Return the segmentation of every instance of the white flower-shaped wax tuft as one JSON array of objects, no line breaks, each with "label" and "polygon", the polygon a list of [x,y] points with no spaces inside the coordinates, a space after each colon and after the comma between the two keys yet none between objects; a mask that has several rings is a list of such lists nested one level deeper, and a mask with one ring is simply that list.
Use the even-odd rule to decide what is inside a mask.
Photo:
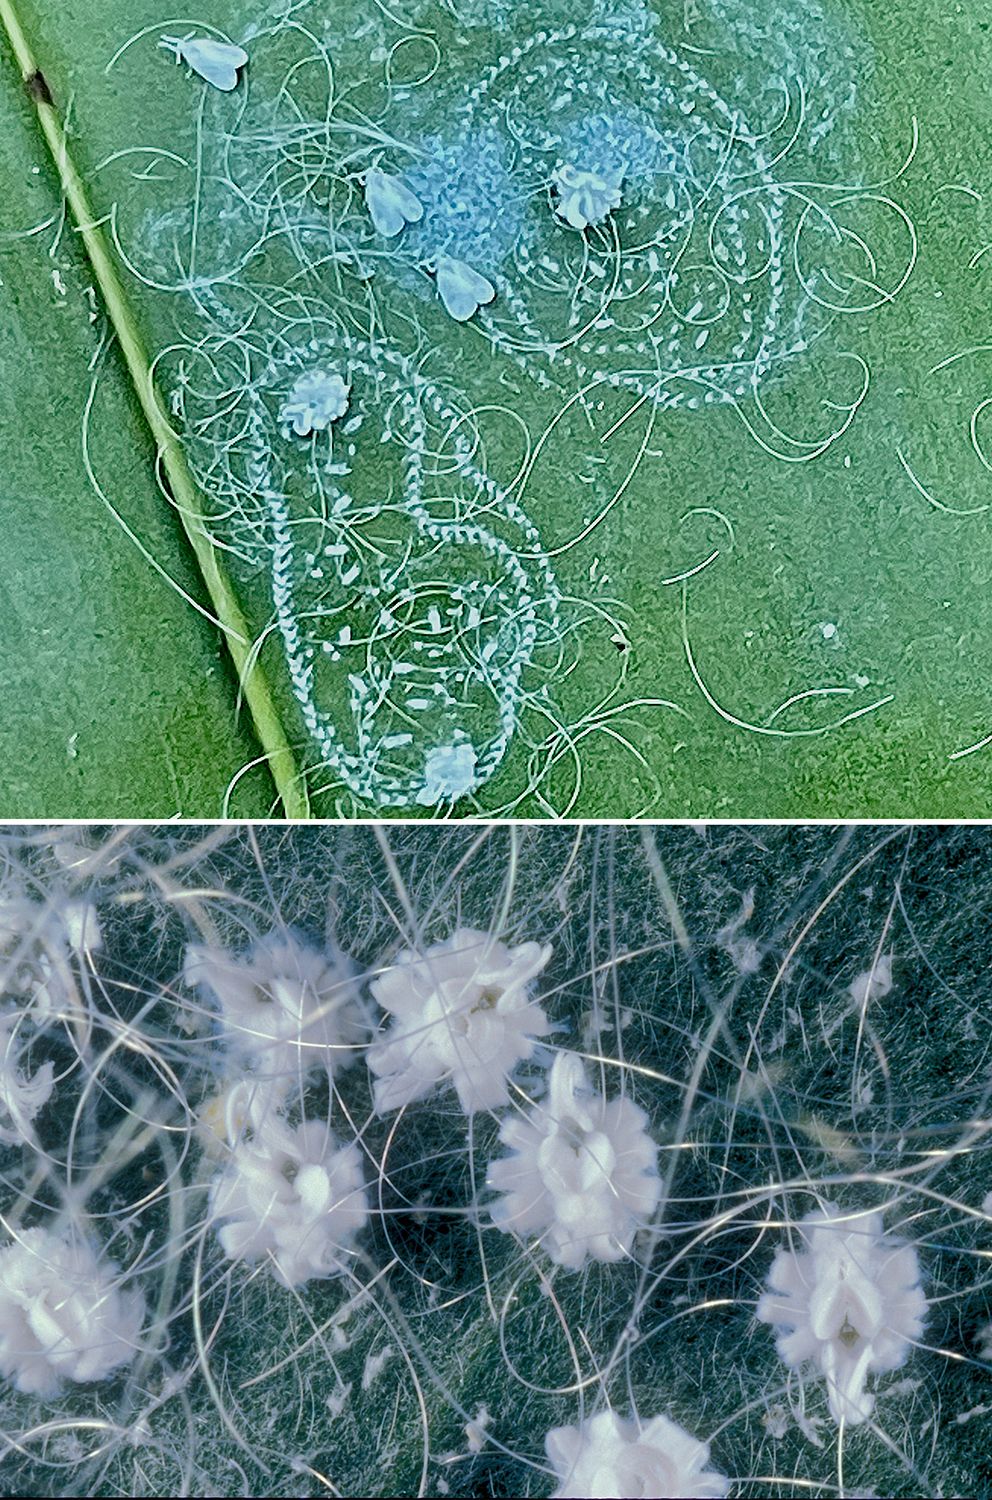
[{"label": "white flower-shaped wax tuft", "polygon": [[636,1500],[640,1497],[683,1500],[718,1500],[726,1495],[730,1484],[726,1476],[707,1468],[710,1456],[708,1445],[694,1438],[687,1430],[662,1414],[643,1424],[633,1419],[621,1419],[613,1411],[604,1411],[575,1425],[552,1429],[545,1439],[546,1452],[559,1482],[551,1500],[610,1500]]},{"label": "white flower-shaped wax tuft", "polygon": [[487,1183],[504,1195],[490,1210],[497,1227],[525,1236],[536,1235],[553,1261],[575,1270],[589,1258],[615,1262],[629,1253],[636,1231],[645,1224],[658,1205],[660,1190],[656,1146],[648,1134],[645,1111],[623,1097],[609,1101],[589,1090],[583,1063],[573,1052],[559,1054],[551,1069],[547,1099],[523,1116],[512,1115],[503,1122],[499,1138],[512,1152],[491,1164]]},{"label": "white flower-shaped wax tuft", "polygon": [[359,1147],[353,1143],[339,1149],[327,1124],[309,1120],[294,1128],[271,1114],[253,1133],[234,1142],[227,1165],[212,1186],[210,1201],[212,1216],[223,1223],[218,1235],[226,1256],[253,1264],[271,1255],[273,1275],[286,1287],[297,1286],[312,1278],[331,1276],[343,1269],[353,1239],[368,1220],[368,1205]]},{"label": "white flower-shaped wax tuft", "polygon": [[54,1064],[47,1060],[30,1076],[20,1065],[21,1035],[24,1012],[11,1010],[0,1014],[0,1142],[13,1144],[26,1139],[29,1125],[49,1099],[54,1088]]},{"label": "white flower-shaped wax tuft", "polygon": [[207,989],[216,999],[222,1011],[226,1037],[238,1055],[254,1064],[258,1075],[289,1078],[321,1065],[332,1073],[355,1058],[355,1048],[367,1040],[368,1029],[364,1022],[354,967],[343,955],[335,959],[288,936],[271,933],[242,956],[214,946],[191,945],[186,953],[185,982]]},{"label": "white flower-shaped wax tuft", "polygon": [[884,1231],[880,1212],[841,1215],[838,1205],[828,1204],[803,1218],[795,1233],[803,1248],[777,1250],[768,1277],[769,1290],[758,1301],[756,1316],[777,1330],[776,1346],[782,1359],[792,1368],[811,1363],[826,1377],[830,1409],[834,1419],[856,1425],[868,1419],[875,1403],[864,1387],[869,1373],[895,1369],[905,1362],[912,1343],[922,1331],[928,1301],[919,1286],[920,1270],[915,1250]]},{"label": "white flower-shaped wax tuft", "polygon": [[287,438],[293,433],[304,439],[316,432],[326,431],[332,423],[344,415],[348,407],[351,387],[337,373],[318,370],[300,374],[279,411],[278,419]]},{"label": "white flower-shaped wax tuft", "polygon": [[554,211],[574,228],[581,230],[600,222],[614,209],[620,206],[623,169],[608,175],[581,169],[567,163],[556,168],[552,175],[552,185],[559,196]]},{"label": "white flower-shaped wax tuft", "polygon": [[36,1228],[21,1231],[16,1239],[0,1248],[0,1372],[23,1392],[49,1398],[57,1393],[64,1378],[82,1383],[102,1379],[134,1358],[144,1315],[144,1299],[137,1287],[123,1292],[118,1285],[120,1270],[113,1262],[100,1259],[92,1247],[81,1239],[65,1239],[48,1230]]},{"label": "white flower-shaped wax tuft", "polygon": [[551,1028],[547,1016],[531,995],[531,982],[544,969],[552,948],[531,941],[512,949],[485,932],[465,928],[421,953],[407,950],[371,985],[372,993],[394,1019],[386,1036],[371,1047],[367,1059],[375,1075],[375,1106],[380,1114],[422,1097],[441,1081],[453,1083],[465,1112],[504,1105],[508,1100],[507,1076],[518,1062],[531,1056],[535,1037],[544,1037]]},{"label": "white flower-shaped wax tuft", "polygon": [[441,802],[453,802],[470,792],[476,784],[476,751],[470,743],[462,742],[433,748],[427,756],[425,763],[425,784],[417,796],[418,805],[433,806]]}]

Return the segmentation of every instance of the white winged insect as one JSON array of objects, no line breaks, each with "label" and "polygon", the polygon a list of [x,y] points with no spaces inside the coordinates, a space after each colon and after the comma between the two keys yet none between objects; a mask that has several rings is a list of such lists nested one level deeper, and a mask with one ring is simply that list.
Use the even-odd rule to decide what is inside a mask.
[{"label": "white winged insect", "polygon": [[444,307],[452,318],[460,322],[468,321],[481,306],[493,301],[496,295],[495,287],[483,276],[475,271],[465,262],[440,252],[436,257],[435,270],[437,289]]},{"label": "white winged insect", "polygon": [[182,38],[163,36],[160,41],[160,46],[174,53],[176,60],[184,62],[197,74],[219,90],[229,92],[235,89],[239,80],[239,72],[249,61],[247,52],[239,46],[212,38],[198,37],[192,35]]},{"label": "white winged insect", "polygon": [[370,168],[366,174],[364,184],[365,202],[377,231],[386,237],[392,238],[400,233],[408,223],[418,223],[423,217],[423,207],[416,195],[396,176],[385,173],[376,168]]}]

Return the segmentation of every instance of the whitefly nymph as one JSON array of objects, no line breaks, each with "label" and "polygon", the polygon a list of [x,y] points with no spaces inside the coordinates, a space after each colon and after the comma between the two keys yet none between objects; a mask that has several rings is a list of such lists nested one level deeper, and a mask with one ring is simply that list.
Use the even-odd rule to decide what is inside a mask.
[{"label": "whitefly nymph", "polygon": [[474,790],[476,783],[477,754],[473,745],[465,739],[433,748],[426,756],[424,770],[424,786],[417,795],[416,802],[424,806],[436,806],[441,803],[452,803]]},{"label": "whitefly nymph", "polygon": [[328,955],[288,934],[270,933],[245,953],[237,954],[218,946],[191,944],[186,952],[185,983],[198,987],[219,1004],[224,1042],[243,1063],[250,1064],[256,1076],[290,1080],[318,1067],[333,1073],[352,1061],[367,1035],[354,966],[344,955]]},{"label": "whitefly nymph", "polygon": [[508,1076],[518,1063],[532,1056],[536,1039],[548,1034],[551,1023],[532,993],[533,982],[549,960],[552,948],[530,941],[513,948],[483,931],[465,928],[422,952],[407,950],[370,986],[376,999],[392,1019],[387,1033],[370,1048],[367,1061],[376,1078],[374,1093],[376,1110],[381,1114],[423,1097],[439,1084],[452,1084],[466,1113],[508,1103]]},{"label": "whitefly nymph", "polygon": [[502,1195],[491,1207],[492,1220],[501,1229],[536,1238],[555,1263],[574,1269],[580,1268],[588,1258],[612,1263],[629,1255],[636,1231],[647,1223],[659,1203],[660,1191],[656,1145],[648,1133],[646,1112],[624,1096],[610,1101],[590,1089],[582,1060],[574,1053],[562,1052],[551,1067],[547,1097],[524,1115],[510,1114],[501,1125],[500,1140],[511,1152],[491,1164],[487,1183]]},{"label": "whitefly nymph", "polygon": [[368,1204],[360,1151],[354,1141],[340,1147],[327,1124],[309,1119],[294,1128],[272,1113],[266,1119],[232,1141],[224,1169],[213,1182],[210,1197],[211,1217],[220,1224],[218,1237],[225,1256],[252,1264],[267,1261],[275,1279],[288,1288],[341,1272],[353,1252],[353,1241],[368,1219]]},{"label": "whitefly nymph", "polygon": [[278,418],[285,438],[294,435],[303,439],[326,431],[346,413],[349,403],[350,387],[336,371],[314,370],[299,375],[279,411]]},{"label": "whitefly nymph", "polygon": [[829,1406],[834,1420],[854,1425],[867,1421],[874,1407],[874,1397],[865,1389],[868,1375],[901,1367],[922,1332],[928,1301],[919,1285],[920,1273],[916,1249],[884,1231],[882,1216],[879,1212],[842,1212],[838,1206],[828,1203],[805,1217],[794,1230],[792,1247],[778,1249],[768,1275],[768,1288],[757,1304],[756,1317],[777,1329],[776,1347],[783,1361],[792,1368],[813,1367],[826,1379]]},{"label": "whitefly nymph", "polygon": [[573,1425],[552,1429],[545,1438],[546,1453],[559,1482],[551,1500],[613,1500],[639,1500],[642,1496],[660,1500],[720,1500],[728,1493],[729,1481],[723,1474],[709,1468],[710,1447],[665,1415],[658,1415],[643,1423],[637,1418],[624,1419],[608,1409]]},{"label": "whitefly nymph", "polygon": [[82,1383],[101,1380],[135,1358],[146,1306],[138,1288],[122,1289],[120,1268],[81,1236],[37,1227],[18,1231],[15,1239],[0,1248],[0,1373],[23,1392],[52,1399],[66,1380]]},{"label": "whitefly nymph", "polygon": [[603,172],[582,169],[565,162],[554,170],[551,181],[557,195],[555,212],[574,228],[581,231],[604,220],[621,202],[621,186],[626,167],[622,165]]}]

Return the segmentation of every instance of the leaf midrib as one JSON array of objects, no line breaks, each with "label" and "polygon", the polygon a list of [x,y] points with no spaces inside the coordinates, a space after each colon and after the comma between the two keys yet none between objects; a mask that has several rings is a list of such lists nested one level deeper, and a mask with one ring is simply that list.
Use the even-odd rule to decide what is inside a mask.
[{"label": "leaf midrib", "polygon": [[182,527],[194,555],[213,610],[212,621],[219,626],[238,675],[238,680],[286,817],[309,818],[310,812],[305,782],[288,739],[268,681],[254,648],[251,630],[208,531],[202,498],[181,444],[162,407],[139,327],[107,242],[70,149],[63,125],[43,72],[39,68],[13,0],[0,0],[0,21],[7,36],[48,148],[77,232],[83,244],[127,369],[129,379],[169,484]]}]

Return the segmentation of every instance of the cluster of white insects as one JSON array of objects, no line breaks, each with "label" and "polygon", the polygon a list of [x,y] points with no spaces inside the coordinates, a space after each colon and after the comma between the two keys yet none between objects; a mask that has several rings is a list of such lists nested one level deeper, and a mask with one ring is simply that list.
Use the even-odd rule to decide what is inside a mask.
[{"label": "cluster of white insects", "polygon": [[[830,213],[779,182],[780,136],[708,82],[694,56],[667,45],[658,16],[637,3],[616,16],[593,8],[583,21],[526,34],[468,80],[386,90],[386,109],[374,128],[329,101],[327,119],[286,116],[251,97],[251,77],[271,32],[256,28],[241,46],[220,35],[163,36],[160,44],[219,94],[238,94],[238,124],[200,142],[217,157],[206,176],[236,190],[215,218],[224,227],[240,216],[260,229],[257,245],[232,253],[230,270],[195,276],[182,283],[212,330],[193,344],[172,395],[202,481],[231,551],[271,571],[276,618],[293,689],[328,782],[371,807],[447,807],[477,797],[500,768],[524,721],[568,733],[549,694],[570,671],[566,645],[582,622],[561,616],[549,548],[519,505],[532,454],[511,483],[498,484],[487,470],[486,425],[448,393],[433,393],[404,342],[419,325],[416,302],[432,287],[445,313],[515,369],[599,421],[610,392],[630,401],[629,413],[759,400],[765,380],[813,345],[844,302],[816,265],[833,233]],[[434,402],[442,453],[425,464],[421,438],[389,420],[395,393],[368,386],[356,364],[405,370],[403,400]],[[367,418],[374,405],[381,443],[405,446],[396,488],[375,507],[338,482],[374,457]],[[269,241],[289,248],[301,271],[276,301],[246,273]],[[825,133],[834,101],[820,98],[816,122],[799,85],[798,106],[782,83],[790,140]],[[410,523],[403,537],[378,544],[381,519],[397,511]],[[369,293],[377,305],[371,336],[354,332]],[[817,454],[830,437],[789,443],[792,455]],[[234,476],[245,435],[253,456],[249,473]],[[435,581],[435,597],[419,599],[418,573]],[[218,388],[198,411],[205,369]],[[286,153],[267,160],[257,143],[271,140]],[[264,398],[289,376],[274,413]],[[324,529],[330,564],[316,542]],[[856,408],[840,405],[844,427]]]},{"label": "cluster of white insects", "polygon": [[[271,932],[240,951],[215,943],[188,943],[182,983],[205,1003],[219,1043],[216,1085],[199,1106],[196,1125],[212,1230],[222,1257],[269,1276],[296,1295],[312,1281],[346,1276],[374,1212],[361,1144],[340,1139],[327,1119],[307,1112],[313,1085],[367,1065],[375,1110],[383,1118],[453,1093],[469,1127],[479,1112],[501,1111],[499,1139],[505,1151],[488,1161],[486,1222],[571,1276],[591,1264],[631,1260],[639,1235],[649,1247],[664,1195],[649,1115],[621,1093],[611,1098],[591,1088],[583,1054],[552,1043],[559,1024],[541,988],[552,945],[527,940],[512,946],[493,933],[459,925],[445,940],[402,948],[368,977],[337,946],[318,947],[288,931]],[[775,1252],[755,1317],[776,1330],[778,1352],[786,1365],[824,1383],[830,1411],[839,1428],[866,1423],[874,1407],[869,1377],[902,1366],[921,1336],[928,1309],[916,1250],[887,1232],[880,1214],[822,1199]],[[67,1381],[89,1386],[130,1365],[145,1349],[146,1297],[109,1255],[68,1194],[63,1212],[31,1227],[7,1222],[0,1254],[0,1372],[23,1393],[52,1399]],[[50,1063],[27,1063],[32,1034],[65,1003],[75,970],[101,948],[98,914],[85,900],[42,905],[22,888],[8,888],[0,903],[0,954],[15,1003],[0,1016],[0,1101],[5,1143],[32,1144],[36,1119],[60,1088]],[[558,1497],[722,1497],[733,1481],[711,1464],[710,1446],[665,1413],[625,1415],[607,1406],[547,1432],[545,1446]],[[520,1067],[524,1065],[533,1098],[521,1108]]]},{"label": "cluster of white insects", "polygon": [[[227,1254],[252,1261],[271,1255],[278,1278],[290,1286],[327,1273],[369,1217],[355,1145],[340,1148],[323,1122],[306,1120],[292,1129],[283,1116],[293,1085],[320,1069],[328,1076],[363,1057],[374,1078],[374,1108],[382,1116],[451,1087],[466,1115],[510,1106],[510,1077],[552,1031],[552,1022],[534,994],[535,981],[551,957],[551,947],[528,942],[513,948],[479,930],[463,928],[421,952],[406,949],[368,985],[370,996],[390,1023],[370,1044],[368,1007],[350,964],[284,939],[264,941],[242,958],[196,946],[189,953],[185,976],[218,1003],[237,1079],[208,1106],[209,1128],[220,1130],[232,1154],[212,1193],[215,1217],[233,1221],[220,1232]],[[659,1202],[656,1154],[644,1112],[624,1098],[608,1101],[590,1090],[581,1058],[560,1050],[549,1067],[547,1097],[524,1115],[508,1114],[499,1137],[510,1153],[492,1162],[488,1180],[495,1193],[491,1221],[506,1232],[534,1236],[554,1262],[579,1270],[589,1257],[607,1262],[623,1259]]]}]

